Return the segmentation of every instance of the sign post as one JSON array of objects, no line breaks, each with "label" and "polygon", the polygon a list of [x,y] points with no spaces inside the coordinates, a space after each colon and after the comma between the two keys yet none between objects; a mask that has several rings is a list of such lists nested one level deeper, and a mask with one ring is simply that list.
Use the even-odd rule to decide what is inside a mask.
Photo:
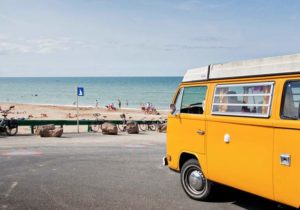
[{"label": "sign post", "polygon": [[84,88],[82,87],[77,87],[77,131],[79,134],[79,96],[84,96]]}]

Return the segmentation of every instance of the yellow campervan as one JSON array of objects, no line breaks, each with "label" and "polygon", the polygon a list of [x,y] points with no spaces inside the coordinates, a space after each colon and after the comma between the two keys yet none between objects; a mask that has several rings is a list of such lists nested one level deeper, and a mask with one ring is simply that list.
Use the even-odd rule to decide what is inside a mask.
[{"label": "yellow campervan", "polygon": [[169,168],[181,172],[181,182],[184,190],[192,199],[204,200],[210,193],[213,182],[224,184],[273,200],[296,207],[300,207],[300,86],[300,54],[212,65],[187,71],[182,82],[179,86],[171,105],[172,112],[168,117],[167,142],[167,149],[164,161]]}]

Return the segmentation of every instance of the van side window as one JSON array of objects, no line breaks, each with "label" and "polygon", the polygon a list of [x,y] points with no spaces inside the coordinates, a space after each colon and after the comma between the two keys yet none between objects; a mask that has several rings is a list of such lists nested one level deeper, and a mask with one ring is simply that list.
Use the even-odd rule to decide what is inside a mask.
[{"label": "van side window", "polygon": [[281,110],[281,118],[286,119],[300,120],[300,115],[299,111],[300,111],[299,107],[300,99],[300,81],[290,81],[286,82],[284,90],[283,98]]},{"label": "van side window", "polygon": [[215,90],[212,108],[212,114],[221,115],[246,116],[253,117],[269,117],[271,107],[271,103],[273,94],[273,90],[274,82],[267,82],[265,83],[249,83],[241,84],[221,85],[217,85]]},{"label": "van side window", "polygon": [[181,106],[180,112],[182,113],[197,114],[203,114],[204,110],[203,108],[204,106],[207,88],[206,86],[195,86],[193,87],[185,87],[184,89]]}]

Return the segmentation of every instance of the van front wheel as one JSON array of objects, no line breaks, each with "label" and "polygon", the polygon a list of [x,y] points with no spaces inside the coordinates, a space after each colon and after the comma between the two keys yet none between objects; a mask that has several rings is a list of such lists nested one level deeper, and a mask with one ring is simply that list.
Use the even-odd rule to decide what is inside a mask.
[{"label": "van front wheel", "polygon": [[184,164],[181,171],[181,183],[183,188],[187,195],[193,199],[198,200],[206,200],[209,195],[211,191],[211,182],[206,179],[201,169],[197,160],[195,159],[191,159],[184,163]]}]

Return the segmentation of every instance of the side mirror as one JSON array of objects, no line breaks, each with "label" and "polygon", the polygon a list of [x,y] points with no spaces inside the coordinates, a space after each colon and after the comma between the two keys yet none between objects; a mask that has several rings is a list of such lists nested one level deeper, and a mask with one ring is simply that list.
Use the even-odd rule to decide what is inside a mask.
[{"label": "side mirror", "polygon": [[170,104],[170,113],[175,116],[176,114],[176,108],[175,104]]}]

